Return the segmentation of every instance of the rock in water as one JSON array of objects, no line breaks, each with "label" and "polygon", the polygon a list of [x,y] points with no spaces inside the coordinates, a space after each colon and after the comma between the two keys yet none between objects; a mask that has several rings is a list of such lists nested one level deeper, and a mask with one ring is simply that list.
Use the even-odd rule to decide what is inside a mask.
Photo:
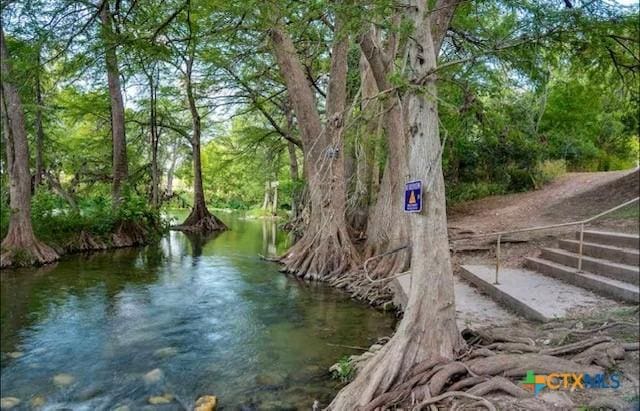
[{"label": "rock in water", "polygon": [[54,376],[53,379],[54,384],[61,387],[66,386],[72,384],[75,380],[75,376],[74,378],[71,374],[61,373]]},{"label": "rock in water", "polygon": [[2,397],[0,400],[0,409],[4,410],[8,410],[13,408],[20,404],[21,400],[19,398],[13,397]]},{"label": "rock in water", "polygon": [[255,380],[258,385],[263,386],[276,386],[280,385],[284,383],[286,378],[285,376],[278,373],[265,373],[263,374],[257,375]]},{"label": "rock in water", "polygon": [[195,404],[194,411],[215,411],[217,408],[217,397],[215,396],[206,395],[198,398]]},{"label": "rock in water", "polygon": [[173,356],[177,354],[177,349],[174,347],[163,347],[165,348],[161,348],[154,351],[154,355],[161,358]]},{"label": "rock in water", "polygon": [[161,396],[153,396],[148,399],[149,404],[155,405],[159,405],[168,404],[172,402],[174,398],[173,394],[166,393]]},{"label": "rock in water", "polygon": [[153,384],[159,382],[164,376],[163,371],[158,368],[157,368],[150,371],[143,376],[144,381],[149,384]]},{"label": "rock in water", "polygon": [[43,396],[39,395],[34,397],[33,397],[30,402],[32,408],[39,408],[44,406],[46,402],[45,398]]},{"label": "rock in water", "polygon": [[15,352],[10,352],[6,354],[7,357],[12,359],[16,359],[22,357],[23,355],[23,353],[19,351],[13,351]]}]

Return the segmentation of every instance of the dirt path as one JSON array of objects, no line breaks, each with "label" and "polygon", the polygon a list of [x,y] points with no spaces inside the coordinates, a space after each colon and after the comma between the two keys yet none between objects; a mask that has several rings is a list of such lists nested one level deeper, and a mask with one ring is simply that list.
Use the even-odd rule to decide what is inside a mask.
[{"label": "dirt path", "polygon": [[460,234],[493,232],[570,221],[588,217],[638,196],[639,186],[639,170],[627,171],[584,173],[569,173],[539,190],[500,196],[495,196],[454,206],[449,212],[449,224],[453,237]]}]

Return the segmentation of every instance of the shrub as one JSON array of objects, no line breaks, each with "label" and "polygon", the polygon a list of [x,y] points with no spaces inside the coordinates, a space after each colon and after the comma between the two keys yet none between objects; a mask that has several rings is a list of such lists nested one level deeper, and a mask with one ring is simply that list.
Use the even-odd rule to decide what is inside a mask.
[{"label": "shrub", "polygon": [[453,204],[477,199],[493,195],[503,194],[507,191],[504,184],[481,181],[467,183],[467,182],[457,184],[447,188],[447,198],[449,203]]},{"label": "shrub", "polygon": [[134,221],[143,227],[152,235],[164,229],[166,224],[161,218],[158,210],[151,208],[145,198],[136,194],[126,193],[120,206],[114,210],[109,195],[94,195],[79,199],[77,209],[72,208],[56,195],[43,190],[34,196],[32,200],[32,219],[35,232],[41,239],[55,243],[62,243],[82,231],[99,236],[103,236],[113,232],[121,221]]},{"label": "shrub", "polygon": [[565,160],[545,160],[537,165],[534,175],[535,187],[536,189],[548,183],[565,174],[567,170],[566,164]]}]

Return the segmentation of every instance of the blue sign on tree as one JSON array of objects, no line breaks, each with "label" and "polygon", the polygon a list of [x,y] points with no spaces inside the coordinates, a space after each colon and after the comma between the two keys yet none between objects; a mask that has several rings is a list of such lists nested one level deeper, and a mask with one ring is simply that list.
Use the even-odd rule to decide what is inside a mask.
[{"label": "blue sign on tree", "polygon": [[417,180],[406,183],[405,187],[405,191],[404,212],[421,212],[422,208],[422,180]]}]

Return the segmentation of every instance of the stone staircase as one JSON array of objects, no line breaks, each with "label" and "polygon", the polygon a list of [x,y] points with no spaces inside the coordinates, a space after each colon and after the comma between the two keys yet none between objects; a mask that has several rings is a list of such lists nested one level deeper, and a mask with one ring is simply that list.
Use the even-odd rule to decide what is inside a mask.
[{"label": "stone staircase", "polygon": [[640,236],[628,234],[596,231],[584,231],[583,236],[582,268],[578,271],[579,251],[579,231],[573,239],[560,239],[557,248],[544,248],[539,257],[526,257],[525,268],[501,267],[499,273],[499,282],[495,283],[495,265],[462,265],[458,274],[466,281],[472,284],[499,304],[524,317],[536,321],[545,321],[569,315],[576,310],[614,306],[620,303],[640,304]]},{"label": "stone staircase", "polygon": [[559,241],[559,248],[544,248],[539,258],[526,258],[526,267],[540,273],[592,291],[596,293],[613,299],[631,303],[638,303],[640,296],[640,237],[636,235],[609,232],[593,231],[584,231],[583,236],[583,246],[582,269],[578,270],[579,231],[576,235],[576,240],[567,239]]}]

